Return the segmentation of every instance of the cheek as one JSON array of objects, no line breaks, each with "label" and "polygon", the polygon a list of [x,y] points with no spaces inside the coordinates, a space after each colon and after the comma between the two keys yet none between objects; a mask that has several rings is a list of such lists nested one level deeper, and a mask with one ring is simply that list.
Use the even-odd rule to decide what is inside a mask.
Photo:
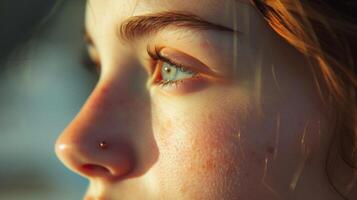
[{"label": "cheek", "polygon": [[[219,192],[227,191],[231,188],[237,188],[239,181],[241,163],[243,159],[243,153],[240,147],[241,142],[239,136],[241,125],[245,123],[247,111],[245,104],[247,98],[243,96],[236,97],[232,97],[232,104],[225,99],[216,98],[223,95],[210,95],[205,101],[192,99],[189,101],[168,101],[162,100],[154,102],[153,107],[153,128],[156,141],[159,148],[160,156],[157,166],[158,173],[157,174],[163,185],[175,187],[179,187],[181,192],[198,190],[201,194],[205,189],[207,194],[219,194]],[[241,106],[237,106],[237,102],[241,102]]]}]

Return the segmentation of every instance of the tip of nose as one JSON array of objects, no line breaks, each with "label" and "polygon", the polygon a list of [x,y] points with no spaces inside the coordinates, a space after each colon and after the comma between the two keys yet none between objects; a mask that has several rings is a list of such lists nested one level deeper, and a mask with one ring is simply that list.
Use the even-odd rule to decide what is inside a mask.
[{"label": "tip of nose", "polygon": [[60,141],[57,140],[54,146],[54,150],[58,158],[60,153],[60,152],[64,150],[66,147],[64,144],[58,142]]},{"label": "tip of nose", "polygon": [[66,147],[66,145],[64,144],[58,144],[56,147],[57,151],[60,151],[65,149]]},{"label": "tip of nose", "polygon": [[81,141],[77,138],[71,138],[64,136],[62,136],[56,141],[54,149],[58,158],[67,168],[80,175],[87,178],[97,178],[105,180],[117,180],[125,178],[134,168],[134,155],[131,147],[124,143],[125,144],[110,143],[108,148],[108,143],[94,141],[92,138],[81,138]]},{"label": "tip of nose", "polygon": [[54,149],[55,153],[60,160],[62,160],[62,156],[63,158],[65,153],[68,149],[70,147],[64,143],[60,143],[58,140],[55,144]]}]

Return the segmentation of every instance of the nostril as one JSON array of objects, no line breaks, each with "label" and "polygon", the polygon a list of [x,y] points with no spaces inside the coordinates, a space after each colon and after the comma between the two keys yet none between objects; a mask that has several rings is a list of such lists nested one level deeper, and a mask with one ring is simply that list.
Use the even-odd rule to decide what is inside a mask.
[{"label": "nostril", "polygon": [[107,168],[99,165],[93,164],[86,164],[82,165],[82,170],[88,175],[94,175],[96,176],[107,175],[111,174],[110,170]]}]

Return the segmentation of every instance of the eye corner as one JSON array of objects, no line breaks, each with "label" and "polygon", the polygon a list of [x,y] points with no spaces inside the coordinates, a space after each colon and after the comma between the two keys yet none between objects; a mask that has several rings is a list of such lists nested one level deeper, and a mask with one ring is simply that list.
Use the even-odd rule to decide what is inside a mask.
[{"label": "eye corner", "polygon": [[98,55],[95,52],[95,55],[93,55],[94,53],[89,50],[91,49],[85,48],[84,48],[82,52],[80,57],[80,61],[81,65],[85,67],[85,68],[98,74],[100,74],[101,68],[101,63]]}]

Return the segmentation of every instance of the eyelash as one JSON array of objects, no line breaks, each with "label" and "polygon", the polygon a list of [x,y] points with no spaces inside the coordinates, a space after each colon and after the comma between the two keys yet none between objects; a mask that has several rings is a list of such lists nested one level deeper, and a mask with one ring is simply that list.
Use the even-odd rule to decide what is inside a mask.
[{"label": "eyelash", "polygon": [[[190,78],[197,78],[198,74],[198,73],[188,69],[189,68],[184,65],[176,62],[168,58],[161,55],[160,50],[159,48],[155,47],[154,47],[153,51],[148,45],[147,50],[147,52],[148,54],[154,62],[151,64],[153,69],[153,73],[151,74],[155,75],[157,70],[161,70],[163,63],[167,63],[173,66],[182,72],[188,72],[193,74],[193,77]],[[162,87],[171,86],[173,85],[178,86],[178,84],[180,84],[185,81],[185,79],[175,80],[166,80],[168,81],[160,80],[158,81],[156,77],[153,77],[153,83],[157,84]],[[158,62],[163,62],[159,68],[158,66],[157,68]]]}]

